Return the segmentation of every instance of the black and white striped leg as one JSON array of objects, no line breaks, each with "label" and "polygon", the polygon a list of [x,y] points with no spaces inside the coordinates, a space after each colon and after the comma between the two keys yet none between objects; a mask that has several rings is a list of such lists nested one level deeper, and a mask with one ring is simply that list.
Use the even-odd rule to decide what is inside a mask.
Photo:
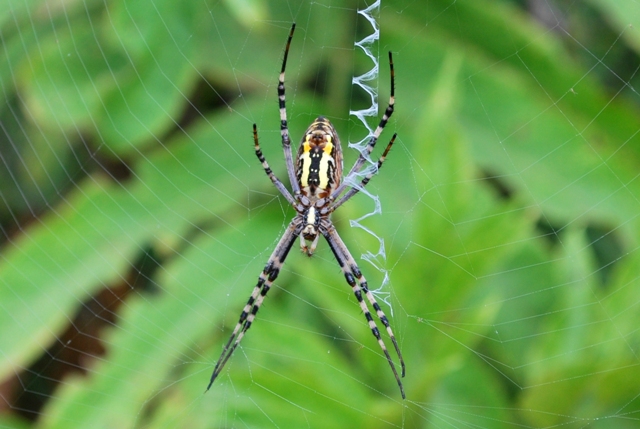
[{"label": "black and white striped leg", "polygon": [[[381,167],[385,160],[397,136],[397,133],[395,133],[381,156],[378,160],[376,169],[367,174],[362,180],[358,186],[351,187],[339,200],[332,205],[329,211],[332,212],[338,208],[356,194],[363,188],[368,184],[371,179],[378,171]],[[349,182],[352,178],[349,177],[345,178],[345,182]]]},{"label": "black and white striped leg", "polygon": [[261,305],[270,289],[272,284],[276,279],[285,260],[293,244],[296,240],[300,232],[300,227],[294,220],[288,227],[279,242],[260,275],[257,283],[243,310],[231,336],[225,346],[215,367],[206,390],[208,391],[215,380],[239,344],[246,332],[251,326]]},{"label": "black and white striped leg", "polygon": [[285,98],[285,72],[290,46],[296,25],[297,24],[293,23],[289,34],[285,49],[281,71],[278,81],[278,94],[280,117],[280,125],[282,142],[289,179],[292,187],[293,195],[296,196],[300,194],[300,186],[297,179],[295,168],[293,162],[293,157],[291,147],[291,142],[288,128]]},{"label": "black and white striped leg", "polygon": [[253,124],[253,130],[254,146],[256,155],[261,163],[264,170],[272,182],[281,194],[286,198],[288,202],[294,206],[298,205],[292,196],[281,181],[275,175],[271,169],[262,152],[260,147],[259,142],[256,124]]},{"label": "black and white striped leg", "polygon": [[402,382],[399,376],[394,363],[383,341],[378,328],[363,298],[363,291],[376,312],[378,317],[386,328],[387,332],[393,343],[401,365],[401,373],[403,378],[405,375],[405,365],[398,345],[387,318],[376,301],[373,295],[368,288],[367,281],[360,271],[356,263],[332,224],[326,224],[321,227],[321,231],[333,252],[339,264],[348,283],[351,287],[366,318],[370,328],[385,356],[393,372],[401,392],[402,398],[406,398]]},{"label": "black and white striped leg", "polygon": [[[389,119],[392,115],[394,111],[395,99],[395,92],[394,88],[395,84],[395,80],[392,56],[392,54],[389,50],[390,82],[390,87],[391,85],[389,104],[385,111],[385,112],[367,145],[366,151],[367,156],[371,154],[379,138]],[[365,162],[367,157],[361,153],[347,175],[350,176],[359,171]],[[348,185],[347,181],[343,181],[337,189],[332,193],[331,198],[333,199],[337,198],[344,190]]]}]

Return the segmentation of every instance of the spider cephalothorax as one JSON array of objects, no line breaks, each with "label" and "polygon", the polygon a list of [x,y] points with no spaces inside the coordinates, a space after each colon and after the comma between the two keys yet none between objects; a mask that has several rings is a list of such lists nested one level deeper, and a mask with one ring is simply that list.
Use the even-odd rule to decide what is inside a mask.
[{"label": "spider cephalothorax", "polygon": [[[292,155],[285,103],[285,91],[284,78],[288,53],[295,28],[294,23],[289,33],[278,83],[278,94],[280,113],[282,141],[289,180],[292,188],[292,194],[275,175],[263,155],[259,145],[257,127],[253,125],[255,152],[269,178],[283,196],[296,209],[296,215],[288,226],[263,270],[215,367],[207,390],[209,389],[251,325],[264,299],[276,278],[295,240],[300,237],[302,251],[309,256],[313,256],[320,234],[325,238],[355,295],[371,329],[395,376],[403,398],[405,398],[404,389],[394,363],[383,341],[378,328],[365,301],[365,297],[384,326],[393,344],[401,364],[401,376],[405,376],[405,365],[398,345],[387,318],[369,289],[367,282],[330,219],[330,214],[347,201],[368,183],[377,169],[368,172],[357,187],[353,187],[345,192],[347,186],[360,172],[394,110],[394,73],[391,51],[389,55],[391,90],[389,104],[378,126],[346,177],[342,181],[343,165],[342,150],[337,132],[329,120],[321,116],[312,123],[304,134],[294,162]],[[396,139],[395,133],[377,163],[379,169]]]},{"label": "spider cephalothorax", "polygon": [[343,169],[342,152],[339,138],[332,124],[325,118],[321,116],[316,119],[309,127],[305,133],[296,156],[296,175],[300,185],[300,190],[302,194],[309,198],[312,204],[317,200],[328,197],[340,184]]}]

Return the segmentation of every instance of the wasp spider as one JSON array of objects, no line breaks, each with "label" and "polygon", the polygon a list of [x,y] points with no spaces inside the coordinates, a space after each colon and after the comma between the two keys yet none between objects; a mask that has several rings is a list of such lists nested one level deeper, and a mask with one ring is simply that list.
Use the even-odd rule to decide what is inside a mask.
[{"label": "wasp spider", "polygon": [[[391,88],[389,104],[378,126],[368,142],[365,156],[362,152],[343,181],[343,159],[340,141],[335,129],[328,119],[319,116],[305,132],[294,162],[292,155],[285,103],[285,69],[290,46],[295,28],[294,23],[289,33],[278,83],[281,137],[289,179],[293,193],[289,192],[282,182],[277,178],[269,166],[259,146],[257,127],[253,124],[253,133],[255,152],[270,180],[297,212],[281,238],[263,270],[253,291],[241,313],[239,320],[215,367],[207,391],[218,376],[253,322],[259,309],[277,276],[296,238],[300,237],[302,252],[309,256],[313,255],[320,235],[324,236],[355,295],[372,332],[385,355],[398,383],[403,399],[405,395],[401,380],[364,298],[368,301],[385,327],[399,358],[403,378],[405,374],[405,365],[395,337],[387,318],[369,289],[367,282],[330,219],[331,214],[367,184],[377,169],[366,174],[357,187],[352,187],[340,197],[343,192],[361,170],[394,110],[394,72],[391,51],[389,57]],[[377,163],[378,169],[382,165],[396,138],[395,133]]]}]

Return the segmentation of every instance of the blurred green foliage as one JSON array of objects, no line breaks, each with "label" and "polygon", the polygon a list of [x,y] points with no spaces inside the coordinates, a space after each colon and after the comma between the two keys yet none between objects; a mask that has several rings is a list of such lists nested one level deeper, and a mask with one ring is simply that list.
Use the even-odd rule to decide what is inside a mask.
[{"label": "blurred green foliage", "polygon": [[[298,23],[287,70],[287,99],[291,132],[295,140],[315,116],[325,114],[335,123],[345,143],[366,135],[347,110],[367,107],[368,99],[350,84],[352,75],[366,71],[371,64],[352,43],[370,33],[370,26],[356,12],[358,2],[259,0],[214,2],[42,1],[10,0],[0,14],[1,57],[0,220],[4,233],[0,255],[0,376],[8,382],[2,396],[41,397],[35,415],[10,400],[0,427],[82,428],[275,426],[282,427],[571,427],[612,428],[637,427],[640,409],[640,332],[637,327],[640,250],[640,100],[638,82],[640,12],[633,0],[594,0],[579,3],[470,0],[383,1],[379,52],[394,51],[397,109],[381,144],[395,131],[400,135],[380,175],[369,186],[381,200],[383,212],[362,222],[386,242],[386,257],[374,261],[389,270],[393,325],[407,363],[404,401],[330,252],[322,242],[312,261],[293,252],[250,333],[210,392],[202,395],[215,361],[267,257],[293,213],[266,178],[252,151],[251,123],[258,123],[263,149],[277,175],[286,178],[280,147],[276,86],[284,42],[292,20]],[[333,217],[354,256],[378,249],[378,240],[347,222],[374,210],[372,201],[361,194]],[[61,348],[78,352],[82,369],[65,376],[51,391],[39,390],[37,361],[65,361]],[[96,333],[105,352],[83,349],[82,335],[64,339],[69,325],[83,331],[83,308],[106,325]],[[101,292],[120,289],[117,310],[93,305]],[[381,285],[384,275],[364,260],[361,267],[372,285]],[[388,70],[381,60],[379,100],[386,103]],[[346,166],[356,157],[347,149]]]}]

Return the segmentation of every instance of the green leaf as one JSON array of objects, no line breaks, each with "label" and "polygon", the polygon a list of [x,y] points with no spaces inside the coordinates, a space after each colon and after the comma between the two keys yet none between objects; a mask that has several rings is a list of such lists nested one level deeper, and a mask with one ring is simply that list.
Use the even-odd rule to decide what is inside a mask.
[{"label": "green leaf", "polygon": [[[99,290],[122,280],[138,254],[148,245],[154,245],[159,237],[171,241],[208,218],[225,223],[234,218],[233,212],[247,200],[237,197],[246,190],[247,182],[240,179],[248,161],[237,154],[240,149],[248,157],[254,157],[250,138],[241,148],[220,139],[220,135],[231,135],[243,126],[250,130],[250,126],[241,116],[228,114],[203,121],[191,130],[189,137],[181,137],[170,145],[171,151],[158,152],[134,165],[135,178],[127,183],[116,183],[99,174],[87,178],[60,205],[43,217],[5,250],[0,265],[0,300],[5,309],[0,315],[0,347],[3,351],[1,370],[5,376],[20,362],[31,362],[46,346],[51,344],[76,308]],[[217,130],[210,127],[213,121],[218,124]],[[256,172],[261,169],[256,160],[254,167]]]}]

